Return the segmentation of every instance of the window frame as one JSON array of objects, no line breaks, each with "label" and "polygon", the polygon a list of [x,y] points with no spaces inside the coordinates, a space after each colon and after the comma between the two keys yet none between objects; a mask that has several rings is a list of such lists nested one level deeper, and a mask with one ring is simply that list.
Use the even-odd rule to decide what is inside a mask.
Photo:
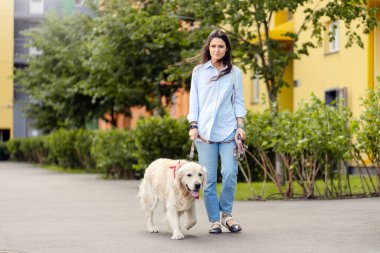
[{"label": "window frame", "polygon": [[[328,50],[326,50],[328,54],[335,53],[339,52],[340,48],[339,45],[340,41],[339,34],[339,23],[338,21],[334,21],[329,23],[328,22],[326,37],[326,49]],[[330,33],[332,33],[333,31],[334,36],[334,40],[332,41],[330,41]],[[334,26],[336,26],[335,30],[334,27]]]}]

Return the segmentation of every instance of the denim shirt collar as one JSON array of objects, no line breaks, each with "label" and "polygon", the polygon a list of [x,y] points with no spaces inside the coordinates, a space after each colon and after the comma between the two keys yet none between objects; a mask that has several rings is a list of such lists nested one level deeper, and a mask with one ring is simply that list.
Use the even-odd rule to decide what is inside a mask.
[{"label": "denim shirt collar", "polygon": [[[216,68],[212,65],[211,60],[210,60],[203,65],[204,69],[211,68],[209,67]],[[226,69],[227,67],[226,65],[222,70]]]},{"label": "denim shirt collar", "polygon": [[206,69],[210,67],[214,68],[214,67],[211,62],[211,60],[209,60],[209,61],[205,63],[203,67],[205,68],[203,69]]}]

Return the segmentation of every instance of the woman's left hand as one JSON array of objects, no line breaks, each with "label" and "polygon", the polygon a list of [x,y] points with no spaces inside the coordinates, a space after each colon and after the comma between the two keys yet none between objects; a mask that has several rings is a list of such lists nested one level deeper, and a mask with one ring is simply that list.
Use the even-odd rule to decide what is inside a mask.
[{"label": "woman's left hand", "polygon": [[237,128],[236,131],[235,137],[235,141],[236,141],[239,139],[237,138],[239,134],[240,134],[242,142],[243,141],[245,141],[246,137],[246,135],[245,130],[244,130],[241,128]]}]

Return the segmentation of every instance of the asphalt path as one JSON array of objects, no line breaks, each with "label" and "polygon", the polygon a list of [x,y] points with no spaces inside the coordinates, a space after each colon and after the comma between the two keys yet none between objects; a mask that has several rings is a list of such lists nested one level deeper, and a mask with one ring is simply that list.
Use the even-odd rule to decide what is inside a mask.
[{"label": "asphalt path", "polygon": [[120,180],[103,180],[98,175],[57,173],[42,169],[37,166],[24,163],[0,162],[0,253],[9,251],[25,253],[99,253],[160,252],[193,253],[234,252],[241,253],[248,252],[305,253],[310,252],[355,253],[359,252],[368,253],[380,252],[380,198],[320,201],[235,201],[233,214],[243,227],[243,232],[234,235],[225,230],[219,235],[208,235],[209,225],[202,199],[196,202],[198,222],[193,229],[184,231],[185,240],[170,240],[170,232],[161,211],[155,216],[160,233],[153,234],[146,232],[145,216],[136,197],[138,189],[138,181]]}]

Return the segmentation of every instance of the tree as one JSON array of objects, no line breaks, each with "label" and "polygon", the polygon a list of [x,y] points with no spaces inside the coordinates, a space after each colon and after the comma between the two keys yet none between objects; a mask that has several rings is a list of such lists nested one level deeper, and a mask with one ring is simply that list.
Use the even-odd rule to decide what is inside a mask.
[{"label": "tree", "polygon": [[77,14],[60,18],[54,15],[47,18],[40,27],[26,33],[30,38],[30,45],[40,50],[41,54],[29,57],[27,68],[17,71],[16,80],[21,84],[32,102],[27,105],[29,114],[35,116],[37,121],[37,126],[42,127],[48,132],[59,127],[84,127],[85,123],[94,118],[102,118],[116,126],[116,113],[122,113],[128,115],[132,106],[145,106],[150,110],[156,108],[161,115],[164,111],[161,102],[162,95],[169,101],[173,93],[182,86],[182,71],[180,76],[169,70],[170,66],[184,57],[183,52],[191,51],[191,48],[200,48],[201,41],[195,37],[188,36],[188,32],[181,28],[181,23],[175,15],[168,15],[167,6],[159,1],[143,2],[133,1],[129,2],[114,0],[110,0],[102,11],[94,11],[94,15],[88,16],[81,14]]},{"label": "tree", "polygon": [[[322,45],[323,37],[326,27],[322,20],[326,18],[332,21],[342,20],[348,29],[346,47],[356,44],[363,48],[360,33],[368,34],[378,23],[376,19],[377,8],[368,8],[366,0],[354,0],[350,1],[344,0],[319,0],[315,1],[305,0],[283,1],[265,0],[224,0],[220,1],[196,0],[172,0],[175,14],[181,18],[198,22],[200,28],[208,29],[212,26],[221,28],[227,32],[234,41],[234,56],[242,65],[244,69],[249,68],[255,71],[265,83],[268,98],[271,103],[272,113],[276,114],[278,110],[277,98],[281,88],[288,85],[283,79],[286,66],[289,62],[302,56],[308,55],[309,49]],[[303,12],[305,17],[299,31],[285,33],[283,36],[291,39],[291,43],[285,43],[273,39],[270,35],[270,26],[275,13],[286,9],[289,13]],[[300,43],[300,34],[310,28],[312,36],[309,41]],[[330,30],[328,39],[333,40],[334,33]]]},{"label": "tree", "polygon": [[85,48],[87,35],[92,29],[92,19],[84,15],[67,16],[59,17],[55,15],[50,15],[43,21],[42,25],[32,30],[25,32],[30,41],[29,45],[38,49],[40,53],[26,57],[29,65],[25,68],[16,70],[15,81],[22,86],[22,91],[28,95],[28,102],[25,109],[29,117],[35,119],[37,127],[45,132],[49,132],[60,127],[79,128],[83,128],[87,121],[91,120],[95,115],[99,107],[99,101],[85,94],[80,84],[87,79],[89,72],[83,67],[82,61],[88,57],[90,52]]},{"label": "tree", "polygon": [[88,82],[84,83],[84,88],[90,96],[102,96],[102,104],[109,104],[111,118],[114,112],[120,112],[128,115],[132,106],[145,106],[149,109],[156,108],[159,113],[163,114],[164,110],[161,103],[161,97],[166,96],[170,102],[171,95],[182,85],[181,80],[170,77],[166,69],[172,64],[180,60],[182,51],[192,45],[188,42],[186,31],[182,30],[177,17],[166,15],[165,6],[156,1],[149,2],[138,6],[129,5],[122,1],[110,1],[95,22],[95,27],[89,47],[93,53],[85,63],[90,71]]}]

